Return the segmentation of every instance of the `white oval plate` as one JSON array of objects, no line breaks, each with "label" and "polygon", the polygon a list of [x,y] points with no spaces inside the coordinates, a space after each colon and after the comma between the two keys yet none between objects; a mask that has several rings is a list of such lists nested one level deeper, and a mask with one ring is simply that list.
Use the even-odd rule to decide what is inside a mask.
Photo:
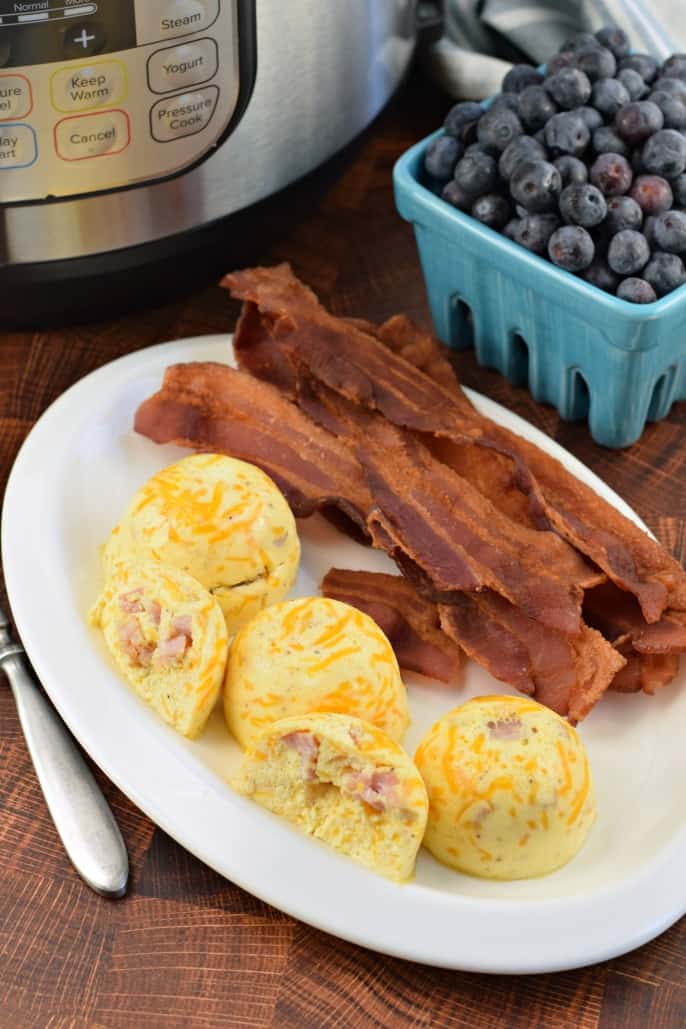
[{"label": "white oval plate", "polygon": [[[150,818],[200,859],[247,890],[305,922],[349,940],[400,957],[448,967],[494,973],[533,973],[565,969],[609,958],[652,939],[686,911],[686,748],[683,744],[686,707],[685,675],[656,697],[607,695],[581,728],[596,781],[599,816],[584,849],[567,867],[543,879],[500,884],[453,873],[422,851],[414,883],[399,887],[361,868],[234,793],[226,784],[240,756],[217,709],[200,741],[187,742],[158,720],[117,675],[98,633],[88,627],[85,616],[100,587],[98,549],[133,493],[149,476],[187,452],[136,436],[131,427],[136,405],[158,388],[167,365],[186,360],[233,361],[229,335],[172,342],[136,352],[93,372],[61,396],[40,419],[21,449],[7,487],[2,524],[2,552],[7,586],[18,629],[38,675],[69,728],[100,767]],[[330,565],[395,571],[385,555],[357,546],[318,517],[300,523],[304,556],[294,595],[314,594]],[[405,742],[410,753],[436,717],[472,696],[506,690],[473,662],[466,663],[462,682],[450,688],[408,675],[413,722]],[[606,485],[545,435],[489,399],[471,393],[479,410],[547,450],[637,524],[640,520]]]}]

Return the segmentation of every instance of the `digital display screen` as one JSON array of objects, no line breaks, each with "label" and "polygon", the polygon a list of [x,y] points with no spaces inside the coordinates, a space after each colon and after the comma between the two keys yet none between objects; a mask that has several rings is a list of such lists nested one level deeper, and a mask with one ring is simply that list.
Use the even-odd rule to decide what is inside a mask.
[{"label": "digital display screen", "polygon": [[130,49],[136,46],[134,0],[0,0],[0,67],[25,67]]}]

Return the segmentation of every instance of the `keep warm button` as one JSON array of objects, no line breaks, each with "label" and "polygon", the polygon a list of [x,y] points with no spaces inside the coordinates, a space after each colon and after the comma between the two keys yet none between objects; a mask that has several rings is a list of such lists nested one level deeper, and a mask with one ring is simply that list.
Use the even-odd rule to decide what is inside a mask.
[{"label": "keep warm button", "polygon": [[157,102],[151,109],[151,130],[153,138],[161,143],[171,141],[198,133],[208,125],[215,111],[219,95],[219,89],[215,86],[208,86],[203,89],[168,98]]},{"label": "keep warm button", "polygon": [[125,112],[120,110],[111,110],[96,114],[69,117],[58,122],[54,131],[56,153],[65,161],[76,161],[114,155],[119,153],[129,145],[131,139],[129,118]]}]

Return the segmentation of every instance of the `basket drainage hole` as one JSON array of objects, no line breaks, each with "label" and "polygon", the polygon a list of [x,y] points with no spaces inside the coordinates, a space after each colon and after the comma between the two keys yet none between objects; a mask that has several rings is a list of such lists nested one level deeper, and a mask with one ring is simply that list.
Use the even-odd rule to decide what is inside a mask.
[{"label": "basket drainage hole", "polygon": [[453,303],[453,315],[452,338],[464,345],[472,346],[474,341],[474,319],[471,307],[462,299],[456,298]]},{"label": "basket drainage hole", "polygon": [[529,381],[529,349],[527,344],[523,337],[518,333],[513,333],[511,337],[510,344],[508,378],[513,385],[518,386],[527,386]]},{"label": "basket drainage hole", "polygon": [[590,402],[590,397],[588,385],[584,376],[578,369],[574,369],[572,373],[570,396],[570,411],[568,417],[572,419],[584,419],[588,417]]},{"label": "basket drainage hole", "polygon": [[661,419],[667,416],[671,403],[672,386],[676,373],[676,369],[670,368],[659,377],[654,386],[649,407],[647,418],[652,421]]}]

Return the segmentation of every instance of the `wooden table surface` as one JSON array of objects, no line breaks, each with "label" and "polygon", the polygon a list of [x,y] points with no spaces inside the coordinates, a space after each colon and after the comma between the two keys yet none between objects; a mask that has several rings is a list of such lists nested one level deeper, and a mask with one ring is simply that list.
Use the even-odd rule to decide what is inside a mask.
[{"label": "wooden table surface", "polygon": [[[441,970],[381,956],[316,931],[272,909],[209,870],[170,839],[99,774],[126,838],[132,865],[131,889],[125,901],[107,902],[94,895],[73,872],[49,819],[24,745],[8,689],[0,693],[0,1022],[3,1027],[205,1027],[445,1026],[568,1029],[686,1026],[686,918],[642,949],[606,963],[567,973],[525,977],[494,977]],[[336,312],[379,320],[401,309],[428,326],[429,316],[411,229],[395,214],[391,188],[392,163],[405,148],[440,123],[448,104],[417,73],[316,193],[311,182],[294,189],[261,259],[265,264],[286,258]],[[3,485],[22,439],[47,406],[77,379],[111,359],[160,341],[232,328],[236,312],[223,291],[212,286],[161,308],[101,323],[48,332],[0,333],[0,456]],[[641,443],[620,453],[594,446],[584,425],[561,424],[553,409],[536,405],[524,390],[511,388],[499,375],[477,368],[470,352],[457,358],[463,381],[493,396],[554,436],[625,497],[678,559],[686,561],[686,403],[675,406],[668,420],[648,428]]]}]

